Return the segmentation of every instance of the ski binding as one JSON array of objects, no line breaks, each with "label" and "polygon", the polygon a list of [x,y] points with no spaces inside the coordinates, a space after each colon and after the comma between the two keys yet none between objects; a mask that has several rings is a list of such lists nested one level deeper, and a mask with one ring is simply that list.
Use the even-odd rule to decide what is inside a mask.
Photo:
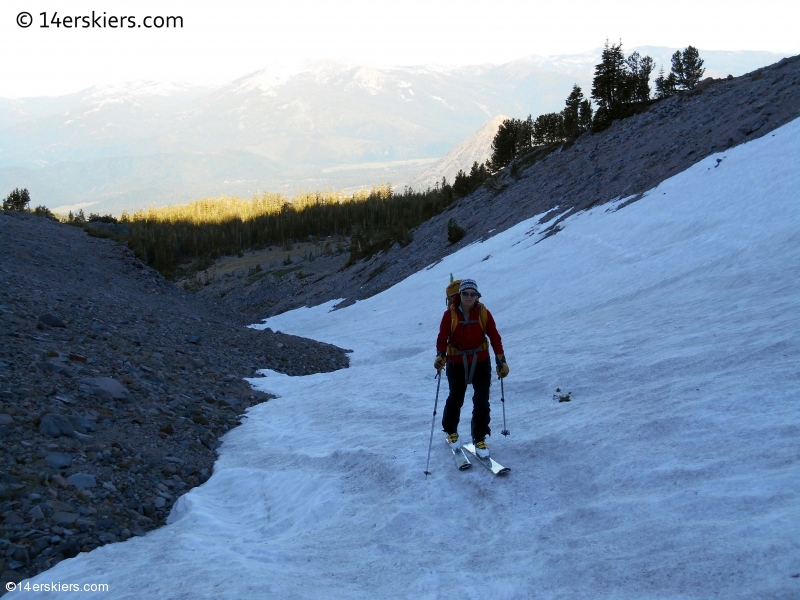
[{"label": "ski binding", "polygon": [[475,456],[479,462],[496,475],[502,475],[506,474],[512,470],[508,467],[505,467],[490,457],[482,458],[478,456],[474,444],[469,443],[463,445],[462,448],[465,449]]}]

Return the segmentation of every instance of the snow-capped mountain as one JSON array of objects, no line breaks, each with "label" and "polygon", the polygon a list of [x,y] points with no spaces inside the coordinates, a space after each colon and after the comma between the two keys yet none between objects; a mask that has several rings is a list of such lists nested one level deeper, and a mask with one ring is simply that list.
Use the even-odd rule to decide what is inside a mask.
[{"label": "snow-capped mountain", "polygon": [[[500,113],[521,117],[560,109],[574,82],[587,89],[595,59],[589,53],[568,57],[527,58],[500,65],[448,68],[433,66],[384,68],[333,61],[274,62],[263,69],[219,87],[137,82],[121,87],[97,87],[58,98],[0,99],[0,188],[28,187],[34,202],[55,208],[82,205],[93,211],[115,211],[223,194],[248,196],[261,189],[293,191],[299,188],[365,186],[380,180],[409,181],[423,162],[437,160]],[[766,64],[764,53],[739,53],[732,58],[744,65],[755,56]]]}]

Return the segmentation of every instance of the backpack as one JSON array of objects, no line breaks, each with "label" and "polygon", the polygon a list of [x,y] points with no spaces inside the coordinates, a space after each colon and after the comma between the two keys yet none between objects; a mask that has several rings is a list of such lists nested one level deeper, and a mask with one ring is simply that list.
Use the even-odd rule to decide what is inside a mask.
[{"label": "backpack", "polygon": [[[461,280],[453,280],[452,273],[450,276],[451,281],[446,290],[446,301],[450,311],[451,321],[451,326],[450,331],[452,336],[459,322],[458,315],[458,307],[460,303],[458,299],[459,291]],[[478,320],[485,335],[488,312],[485,306],[479,302],[480,311]],[[465,354],[449,344],[450,340],[448,337],[447,355]],[[475,350],[485,350],[489,348],[488,341],[484,338],[484,342]],[[473,321],[465,321],[464,324],[475,322]]]},{"label": "backpack", "polygon": [[453,276],[451,272],[450,277],[450,283],[446,289],[446,305],[449,307],[451,303],[455,303],[460,291],[460,286],[461,280],[453,280]]}]

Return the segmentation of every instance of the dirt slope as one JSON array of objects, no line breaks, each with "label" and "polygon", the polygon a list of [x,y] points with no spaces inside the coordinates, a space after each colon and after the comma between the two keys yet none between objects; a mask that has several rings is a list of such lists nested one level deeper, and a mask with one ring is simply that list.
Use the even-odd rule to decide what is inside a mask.
[{"label": "dirt slope", "polygon": [[[555,208],[563,215],[616,198],[640,194],[705,157],[759,137],[800,116],[800,59],[798,55],[740,77],[703,82],[701,90],[656,102],[641,114],[615,123],[607,130],[596,135],[585,134],[569,147],[515,173],[508,169],[500,173],[493,187],[485,186],[414,231],[414,241],[405,248],[395,247],[388,252],[339,272],[346,259],[342,258],[327,271],[313,278],[295,282],[290,296],[272,293],[268,278],[244,299],[232,286],[224,301],[239,310],[258,317],[274,314],[299,306],[318,304],[331,299],[346,298],[344,304],[372,295],[494,230],[495,234],[525,219]],[[447,243],[447,221],[453,217],[466,231],[465,237],[454,246]],[[219,295],[221,291],[213,285],[207,293]]]}]

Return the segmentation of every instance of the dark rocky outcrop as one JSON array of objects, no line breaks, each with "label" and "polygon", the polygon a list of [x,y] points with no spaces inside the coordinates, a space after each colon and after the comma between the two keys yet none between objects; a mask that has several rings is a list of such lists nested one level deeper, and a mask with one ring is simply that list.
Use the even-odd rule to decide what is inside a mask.
[{"label": "dark rocky outcrop", "polygon": [[83,230],[28,214],[0,212],[0,567],[2,596],[6,580],[17,582],[78,553],[143,533],[162,524],[177,497],[210,477],[220,436],[240,423],[240,415],[249,407],[270,397],[253,391],[243,378],[257,376],[256,368],[271,368],[294,376],[346,367],[349,359],[341,349],[309,340],[245,327],[249,320],[180,289],[137,261],[126,247],[111,240],[87,236]]}]

